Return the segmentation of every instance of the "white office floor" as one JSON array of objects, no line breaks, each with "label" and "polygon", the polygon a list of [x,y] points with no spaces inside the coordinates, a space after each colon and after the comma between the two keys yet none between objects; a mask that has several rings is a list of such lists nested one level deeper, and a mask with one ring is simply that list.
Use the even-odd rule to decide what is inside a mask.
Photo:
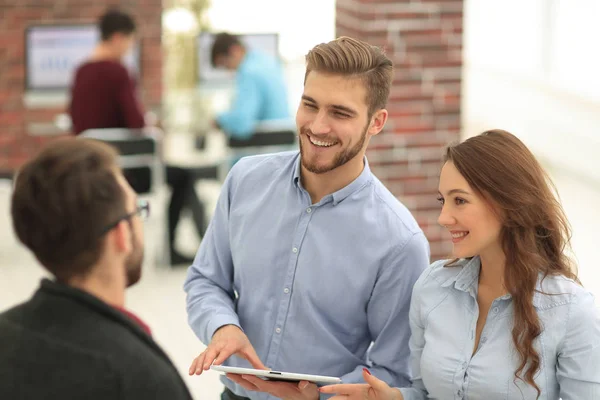
[{"label": "white office floor", "polygon": [[[185,298],[182,286],[186,272],[185,267],[170,269],[153,265],[152,254],[149,254],[144,269],[144,274],[140,283],[128,291],[127,306],[149,324],[155,338],[172,358],[196,399],[218,399],[222,388],[217,374],[209,371],[204,375],[191,377],[187,376],[187,370],[192,360],[204,347],[196,338],[186,323]],[[563,203],[573,226],[574,234],[574,247],[580,266],[580,274],[584,284],[600,297],[600,271],[596,265],[597,245],[596,230],[600,223],[600,188],[587,185],[557,171],[552,172],[562,197]],[[44,274],[33,257],[17,243],[12,232],[12,225],[9,214],[10,187],[0,182],[0,273],[0,311],[27,299],[36,288],[40,279]],[[195,249],[198,243],[190,221],[183,221],[181,228],[181,248],[188,251]],[[147,223],[147,249],[155,249],[156,238],[152,235],[159,220],[155,218]],[[209,185],[200,189],[210,202],[214,202],[218,189]]]}]

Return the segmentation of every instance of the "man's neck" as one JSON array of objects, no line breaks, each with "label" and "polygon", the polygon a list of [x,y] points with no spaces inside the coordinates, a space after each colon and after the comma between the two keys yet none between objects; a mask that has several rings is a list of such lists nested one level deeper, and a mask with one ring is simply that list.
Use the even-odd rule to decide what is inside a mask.
[{"label": "man's neck", "polygon": [[92,53],[91,58],[92,61],[120,61],[120,57],[114,49],[107,43],[102,42],[96,46]]},{"label": "man's neck", "polygon": [[[74,287],[93,295],[108,304],[115,307],[123,308],[125,303],[125,298],[126,280],[124,274],[116,274],[108,272],[106,268],[99,268],[95,267],[88,275],[81,277],[74,277],[66,282],[69,286]],[[98,271],[104,271],[99,273]]]},{"label": "man's neck", "polygon": [[312,204],[318,203],[322,198],[339,190],[345,187],[358,178],[364,169],[364,155],[358,155],[343,165],[325,173],[319,174],[308,171],[302,164],[301,167],[301,180],[304,187],[311,197]]}]

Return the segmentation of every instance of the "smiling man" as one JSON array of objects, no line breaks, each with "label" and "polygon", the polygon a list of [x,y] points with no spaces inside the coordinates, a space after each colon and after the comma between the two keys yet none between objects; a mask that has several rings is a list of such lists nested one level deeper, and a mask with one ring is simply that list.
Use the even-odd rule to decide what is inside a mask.
[{"label": "smiling man", "polygon": [[[189,324],[207,349],[193,360],[189,374],[200,374],[213,363],[340,377],[347,383],[362,382],[362,369],[368,367],[396,386],[409,386],[408,312],[413,284],[429,262],[429,244],[411,214],[370,171],[365,152],[371,137],[383,130],[388,114],[385,108],[393,75],[392,62],[376,47],[345,36],[317,46],[308,53],[303,96],[296,115],[300,152],[289,152],[244,158],[235,165],[225,182],[213,219],[185,282]],[[226,387],[222,400],[283,398],[288,399],[315,399],[320,396],[314,385],[306,383],[267,382],[249,377],[233,375],[223,381]]]}]

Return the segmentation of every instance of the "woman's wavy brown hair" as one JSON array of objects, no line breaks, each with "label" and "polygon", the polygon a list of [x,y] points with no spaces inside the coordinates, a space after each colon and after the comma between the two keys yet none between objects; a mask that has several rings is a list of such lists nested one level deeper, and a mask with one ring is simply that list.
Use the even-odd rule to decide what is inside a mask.
[{"label": "woman's wavy brown hair", "polygon": [[540,397],[540,390],[533,378],[540,368],[540,356],[534,348],[534,340],[542,333],[542,325],[533,304],[533,298],[539,274],[546,275],[561,275],[579,282],[574,266],[566,254],[571,238],[570,227],[558,199],[555,187],[532,153],[517,137],[503,130],[491,130],[447,148],[444,160],[451,162],[474,190],[491,204],[501,219],[502,225],[500,236],[506,261],[505,276],[505,287],[512,297],[514,311],[513,342],[519,356],[520,363],[514,374],[515,380],[519,379],[534,387]]}]

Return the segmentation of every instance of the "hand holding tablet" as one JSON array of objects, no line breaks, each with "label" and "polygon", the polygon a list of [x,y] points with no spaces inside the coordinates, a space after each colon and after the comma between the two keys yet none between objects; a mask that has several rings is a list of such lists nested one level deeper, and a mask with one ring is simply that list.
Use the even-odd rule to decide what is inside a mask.
[{"label": "hand holding tablet", "polygon": [[232,325],[225,325],[218,329],[214,334],[211,341],[205,350],[193,360],[189,370],[189,375],[200,375],[204,371],[208,370],[213,363],[218,365],[234,354],[247,360],[254,368],[261,369],[266,369],[257,355],[255,350],[245,334],[238,326]]}]

